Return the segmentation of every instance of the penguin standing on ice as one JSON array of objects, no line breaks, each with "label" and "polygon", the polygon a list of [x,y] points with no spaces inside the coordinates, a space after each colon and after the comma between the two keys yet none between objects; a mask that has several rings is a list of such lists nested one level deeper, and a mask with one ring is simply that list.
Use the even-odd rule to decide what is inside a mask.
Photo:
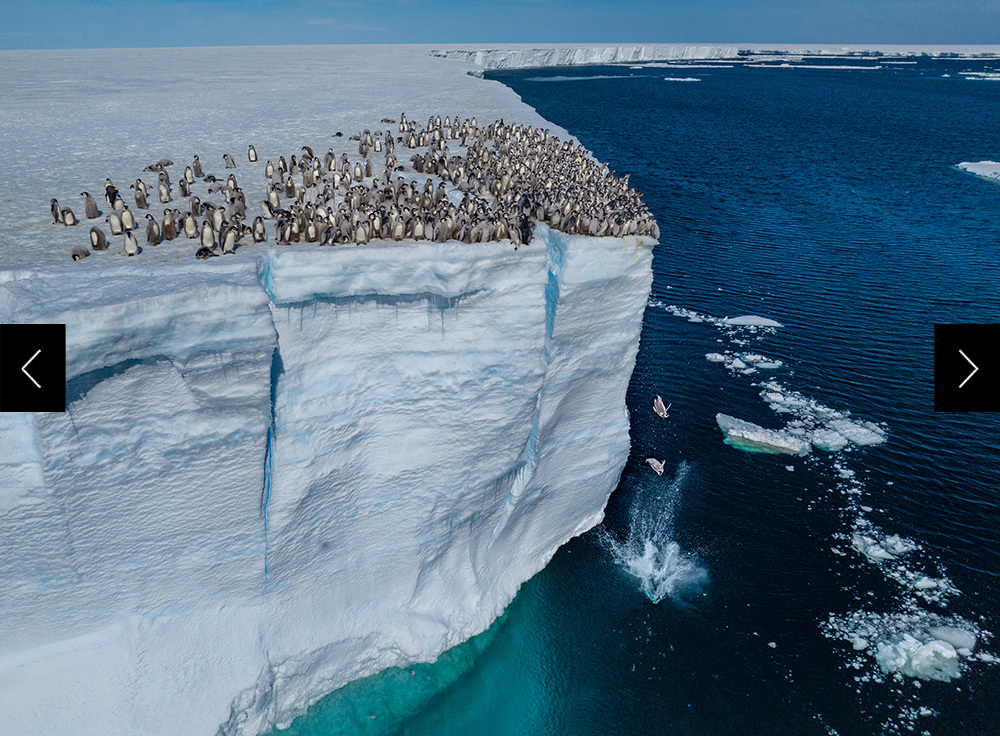
[{"label": "penguin standing on ice", "polygon": [[225,163],[225,168],[229,169],[236,168],[236,165],[234,160],[230,154],[226,153],[223,156]]},{"label": "penguin standing on ice", "polygon": [[193,239],[197,237],[198,231],[196,220],[189,212],[184,218],[183,223],[183,228],[185,235],[188,239]]},{"label": "penguin standing on ice", "polygon": [[94,225],[90,231],[90,238],[91,246],[95,251],[100,250],[107,250],[108,247],[106,237],[102,230]]},{"label": "penguin standing on ice", "polygon": [[204,176],[203,168],[198,155],[194,155],[193,159],[192,168],[194,176],[200,178]]},{"label": "penguin standing on ice", "polygon": [[118,191],[109,178],[107,178],[105,185],[105,197],[109,205],[113,208],[117,198],[119,198]]},{"label": "penguin standing on ice", "polygon": [[137,209],[147,209],[148,207],[145,190],[142,187],[134,185],[130,185],[134,190],[134,197]]},{"label": "penguin standing on ice", "polygon": [[256,243],[263,242],[266,238],[266,232],[262,216],[259,216],[254,219],[253,226],[253,241]]},{"label": "penguin standing on ice", "polygon": [[158,185],[158,194],[160,202],[163,204],[169,203],[171,199],[169,189],[169,185],[162,181]]},{"label": "penguin standing on ice", "polygon": [[121,219],[116,212],[111,211],[106,218],[111,230],[111,235],[121,235],[124,230]]},{"label": "penguin standing on ice", "polygon": [[127,230],[131,230],[135,229],[135,224],[134,216],[127,206],[123,206],[123,210],[121,213],[121,220],[123,228]]},{"label": "penguin standing on ice", "polygon": [[73,226],[77,224],[76,218],[72,210],[68,207],[61,210],[61,215],[63,224],[67,226]]},{"label": "penguin standing on ice", "polygon": [[164,240],[171,241],[177,237],[177,227],[170,209],[165,209],[163,216],[162,232]]},{"label": "penguin standing on ice", "polygon": [[50,201],[50,212],[53,219],[53,224],[62,224],[62,216],[60,207],[57,199],[53,198]]},{"label": "penguin standing on ice", "polygon": [[257,157],[257,153],[253,145],[251,144],[248,149],[248,160],[252,163],[257,162],[258,158]]},{"label": "penguin standing on ice", "polygon": [[201,244],[203,248],[214,249],[215,241],[215,232],[211,224],[206,220],[203,224],[201,231]]},{"label": "penguin standing on ice", "polygon": [[85,214],[88,219],[93,219],[99,217],[99,211],[96,202],[88,192],[82,192],[81,194],[85,199]]},{"label": "penguin standing on ice", "polygon": [[161,235],[159,226],[155,218],[152,214],[148,213],[145,216],[147,220],[146,235],[147,243],[154,246],[159,244]]},{"label": "penguin standing on ice", "polygon": [[237,235],[237,230],[232,227],[223,226],[219,238],[221,249],[223,253],[235,253]]},{"label": "penguin standing on ice", "polygon": [[124,249],[127,256],[134,256],[138,254],[139,250],[137,241],[131,230],[127,229],[124,234]]}]

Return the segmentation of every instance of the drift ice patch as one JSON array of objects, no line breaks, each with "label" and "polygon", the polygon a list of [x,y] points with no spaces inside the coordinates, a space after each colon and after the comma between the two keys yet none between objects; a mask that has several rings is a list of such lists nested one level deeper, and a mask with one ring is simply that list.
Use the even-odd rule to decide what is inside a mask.
[{"label": "drift ice patch", "polygon": [[[891,600],[879,606],[872,590],[857,588],[857,608],[846,613],[831,612],[819,625],[823,635],[836,642],[855,689],[860,694],[863,688],[879,687],[878,700],[890,713],[877,730],[884,734],[902,734],[920,730],[918,721],[938,714],[921,700],[922,682],[955,682],[973,665],[1000,664],[1000,658],[984,648],[994,635],[975,621],[948,610],[962,594],[943,569],[918,542],[887,530],[870,518],[875,509],[863,502],[868,491],[857,470],[847,466],[853,448],[880,446],[888,437],[887,425],[855,418],[846,410],[835,410],[786,386],[774,376],[752,383],[768,407],[786,422],[780,429],[770,429],[721,413],[715,417],[728,445],[747,452],[806,456],[814,446],[825,453],[808,455],[810,465],[828,464],[834,481],[831,489],[846,527],[835,535],[830,553],[847,561],[853,570],[874,569],[888,582]],[[705,354],[705,358],[736,377],[780,370],[784,365],[748,347],[782,327],[779,322],[761,317],[718,318],[652,300],[648,304],[692,322],[711,325],[722,333],[727,349]]]}]

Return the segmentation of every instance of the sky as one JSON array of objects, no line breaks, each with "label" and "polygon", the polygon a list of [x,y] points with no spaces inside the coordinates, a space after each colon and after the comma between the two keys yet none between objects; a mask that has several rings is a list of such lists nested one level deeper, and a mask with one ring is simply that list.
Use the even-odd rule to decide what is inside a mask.
[{"label": "sky", "polygon": [[94,48],[369,43],[492,44],[507,43],[673,43],[1000,44],[1000,0],[662,0],[654,3],[629,0],[284,0],[77,0],[0,0],[0,49]]}]

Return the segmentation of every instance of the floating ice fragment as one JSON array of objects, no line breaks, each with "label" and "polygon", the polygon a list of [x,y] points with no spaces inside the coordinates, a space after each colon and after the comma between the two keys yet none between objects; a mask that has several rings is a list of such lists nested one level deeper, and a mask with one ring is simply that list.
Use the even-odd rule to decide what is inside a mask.
[{"label": "floating ice fragment", "polygon": [[965,649],[970,651],[974,649],[977,643],[977,637],[975,633],[961,628],[950,626],[936,626],[928,628],[928,634],[937,639],[949,643],[958,650]]},{"label": "floating ice fragment", "polygon": [[710,353],[705,356],[708,361],[713,362],[722,362],[726,360],[725,356],[719,353]]},{"label": "floating ice fragment", "polygon": [[809,444],[787,432],[766,429],[752,423],[720,413],[716,417],[717,422],[724,435],[724,441],[731,446],[746,451],[763,453],[805,455],[811,450]]},{"label": "floating ice fragment", "polygon": [[781,323],[771,319],[755,315],[745,315],[741,316],[723,318],[721,323],[732,326],[747,326],[764,327],[779,328],[783,326]]},{"label": "floating ice fragment", "polygon": [[888,673],[898,672],[903,675],[926,680],[950,681],[961,676],[959,655],[954,646],[946,641],[935,639],[923,641],[910,634],[903,634],[899,640],[882,645],[878,650],[875,658],[881,668]]}]

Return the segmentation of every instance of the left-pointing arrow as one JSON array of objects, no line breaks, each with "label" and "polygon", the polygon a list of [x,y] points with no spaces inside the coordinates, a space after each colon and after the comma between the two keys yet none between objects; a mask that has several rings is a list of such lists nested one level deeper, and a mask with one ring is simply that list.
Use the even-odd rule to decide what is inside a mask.
[{"label": "left-pointing arrow", "polygon": [[22,371],[36,387],[36,388],[40,388],[40,384],[28,373],[27,368],[30,363],[40,354],[41,350],[39,348],[35,353],[21,368]]}]

